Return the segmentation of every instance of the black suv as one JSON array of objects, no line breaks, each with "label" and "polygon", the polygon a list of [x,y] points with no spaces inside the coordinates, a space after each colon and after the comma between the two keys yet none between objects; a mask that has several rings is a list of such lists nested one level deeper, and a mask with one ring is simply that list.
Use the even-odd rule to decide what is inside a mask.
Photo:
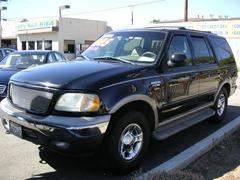
[{"label": "black suv", "polygon": [[183,28],[168,28],[154,27],[152,28],[134,29],[111,32],[104,35],[85,51],[80,57],[86,60],[45,65],[22,71],[12,76],[8,89],[8,97],[2,101],[0,114],[4,127],[16,136],[42,145],[56,151],[68,153],[72,155],[85,154],[96,151],[100,148],[112,163],[112,167],[124,170],[134,167],[139,163],[148,147],[151,135],[160,140],[167,138],[176,133],[208,118],[218,123],[223,120],[227,109],[228,97],[236,91],[237,68],[233,54],[225,39],[209,32],[196,31]]}]

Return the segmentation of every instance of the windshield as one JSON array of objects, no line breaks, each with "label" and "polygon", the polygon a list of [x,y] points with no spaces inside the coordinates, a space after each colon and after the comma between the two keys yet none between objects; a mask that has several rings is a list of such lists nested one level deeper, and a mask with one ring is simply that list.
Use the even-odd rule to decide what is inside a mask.
[{"label": "windshield", "polygon": [[0,63],[0,68],[8,68],[21,69],[25,69],[31,67],[37,66],[43,64],[45,61],[46,53],[13,53],[15,54],[11,54],[4,58]]},{"label": "windshield", "polygon": [[159,54],[165,38],[165,33],[157,32],[134,32],[121,32],[109,33],[104,35],[94,43],[85,51],[82,53],[83,57],[90,59],[100,59],[105,57],[109,57],[105,60],[111,60],[110,56],[115,60],[119,59],[120,62],[121,58],[123,60],[134,62],[143,62],[145,63],[150,62],[154,62]]}]

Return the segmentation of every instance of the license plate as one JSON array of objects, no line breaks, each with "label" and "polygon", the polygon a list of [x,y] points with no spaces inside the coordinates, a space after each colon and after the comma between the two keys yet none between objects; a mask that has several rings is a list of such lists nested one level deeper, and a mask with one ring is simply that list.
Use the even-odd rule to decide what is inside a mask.
[{"label": "license plate", "polygon": [[19,125],[12,122],[10,122],[9,126],[10,124],[10,133],[20,138],[24,137],[22,135],[22,127]]}]

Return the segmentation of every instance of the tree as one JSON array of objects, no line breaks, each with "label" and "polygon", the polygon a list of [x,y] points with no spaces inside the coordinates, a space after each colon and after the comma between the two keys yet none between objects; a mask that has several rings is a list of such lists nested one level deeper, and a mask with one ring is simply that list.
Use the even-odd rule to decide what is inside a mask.
[{"label": "tree", "polygon": [[161,21],[160,19],[153,19],[150,23],[154,24],[158,24],[162,22]]}]

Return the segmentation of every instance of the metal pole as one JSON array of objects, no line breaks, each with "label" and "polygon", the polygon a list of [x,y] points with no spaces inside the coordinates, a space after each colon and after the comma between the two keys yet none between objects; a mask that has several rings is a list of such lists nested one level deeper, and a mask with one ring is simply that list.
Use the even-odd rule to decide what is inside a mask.
[{"label": "metal pole", "polygon": [[59,6],[59,17],[62,18],[61,6],[60,8]]},{"label": "metal pole", "polygon": [[188,0],[185,0],[185,4],[184,13],[184,21],[187,22],[188,20]]},{"label": "metal pole", "polygon": [[131,18],[131,24],[134,25],[134,7],[132,7]]}]

